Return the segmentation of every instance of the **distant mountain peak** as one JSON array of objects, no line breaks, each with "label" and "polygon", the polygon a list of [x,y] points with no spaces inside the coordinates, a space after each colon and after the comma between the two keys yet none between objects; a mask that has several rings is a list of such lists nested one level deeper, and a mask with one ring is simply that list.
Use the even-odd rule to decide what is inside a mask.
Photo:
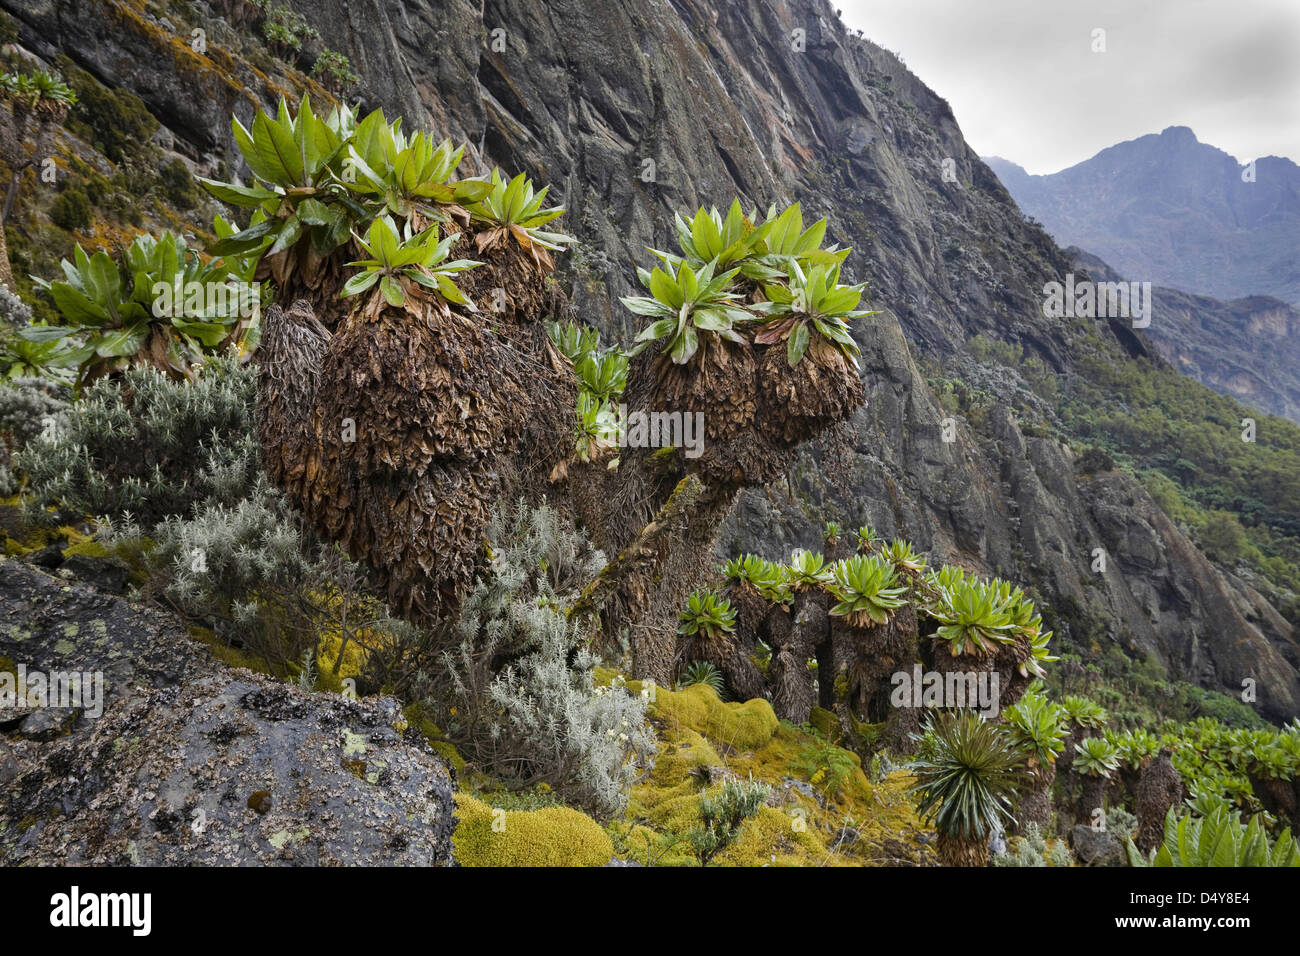
[{"label": "distant mountain peak", "polygon": [[1200,144],[1194,132],[1190,127],[1176,125],[1167,127],[1161,131],[1160,136],[1162,138],[1177,142],[1183,143]]},{"label": "distant mountain peak", "polygon": [[1097,255],[1133,279],[1227,300],[1262,294],[1300,305],[1300,264],[1293,252],[1300,244],[1300,168],[1287,159],[1262,159],[1246,168],[1227,152],[1198,140],[1191,127],[1177,125],[1105,148],[1085,161],[1050,175],[1030,175],[1015,163],[994,156],[986,160],[1025,214],[1037,219],[1062,246],[1075,245]]}]

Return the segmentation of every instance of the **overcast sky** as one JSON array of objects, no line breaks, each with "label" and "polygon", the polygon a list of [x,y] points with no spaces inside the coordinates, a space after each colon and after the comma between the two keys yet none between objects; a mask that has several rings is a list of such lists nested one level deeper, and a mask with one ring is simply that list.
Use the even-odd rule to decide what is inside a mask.
[{"label": "overcast sky", "polygon": [[[1082,161],[1107,146],[1176,125],[1191,127],[1199,140],[1224,150],[1242,161],[1278,154],[1300,163],[1300,0],[843,0],[831,0],[842,11],[845,24],[900,55],[910,70],[950,103],[967,140],[980,155],[997,155],[1021,164],[1032,174],[1050,173]],[[1105,53],[1093,53],[1093,30],[1105,29]]]}]

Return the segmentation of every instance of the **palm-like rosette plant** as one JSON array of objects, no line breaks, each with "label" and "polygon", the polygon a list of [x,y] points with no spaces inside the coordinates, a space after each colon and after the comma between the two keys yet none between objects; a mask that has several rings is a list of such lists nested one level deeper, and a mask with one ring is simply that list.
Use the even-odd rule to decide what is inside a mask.
[{"label": "palm-like rosette plant", "polygon": [[711,640],[735,632],[736,614],[729,601],[712,591],[697,591],[691,594],[681,615],[678,633],[686,636],[703,635]]},{"label": "palm-like rosette plant", "polygon": [[1051,816],[1051,786],[1056,776],[1056,761],[1064,749],[1067,730],[1063,708],[1049,700],[1042,691],[1041,684],[1035,683],[1019,701],[1003,710],[1009,735],[1026,753],[1026,769],[1033,775],[1018,807],[1019,823],[1023,829],[1031,823],[1043,828],[1049,824]]},{"label": "palm-like rosette plant", "polygon": [[468,205],[486,199],[493,189],[493,183],[481,178],[452,179],[464,155],[465,147],[454,148],[449,139],[436,144],[432,137],[420,131],[408,138],[400,129],[400,120],[388,124],[381,110],[375,110],[358,123],[347,145],[347,162],[357,173],[350,189],[368,201],[379,204],[379,212],[403,219],[414,229],[421,230],[431,222],[446,224],[456,220],[462,229],[469,226]]},{"label": "palm-like rosette plant", "polygon": [[792,368],[801,361],[812,343],[814,334],[837,348],[856,367],[859,350],[849,330],[849,321],[876,313],[858,309],[866,284],[839,285],[839,266],[813,265],[806,270],[797,262],[791,262],[786,283],[763,286],[768,302],[755,304],[755,309],[766,317],[754,337],[755,345],[773,345],[783,341],[787,343],[787,360]]},{"label": "palm-like rosette plant", "polygon": [[881,537],[874,529],[868,526],[860,526],[856,533],[857,543],[857,550],[862,553],[867,554],[873,553],[881,543]]},{"label": "palm-like rosette plant", "polygon": [[575,366],[586,356],[599,350],[600,334],[597,329],[574,322],[569,322],[563,325],[557,322],[552,322],[547,327],[548,335],[555,348]]},{"label": "palm-like rosette plant", "polygon": [[74,91],[56,75],[40,70],[29,73],[8,73],[0,76],[0,97],[10,102],[15,108],[28,113],[36,113],[42,120],[48,115],[54,118],[54,122],[60,122],[70,107],[76,104],[77,98]]},{"label": "palm-like rosette plant", "polygon": [[1075,744],[1075,757],[1072,769],[1082,775],[1109,779],[1111,773],[1118,770],[1120,762],[1119,753],[1115,745],[1102,736],[1086,738]]},{"label": "palm-like rosette plant", "polygon": [[580,357],[574,367],[581,388],[604,403],[617,399],[626,387],[628,368],[628,359],[626,353],[614,346],[601,350],[593,350]]},{"label": "palm-like rosette plant", "polygon": [[639,271],[643,282],[652,295],[645,297],[622,297],[621,301],[632,312],[655,320],[637,336],[636,353],[655,341],[666,340],[664,350],[674,364],[685,365],[700,352],[711,336],[743,344],[747,341],[733,326],[752,319],[753,315],[739,304],[739,295],[729,290],[738,270],[734,269],[715,276],[715,264],[711,262],[697,272],[686,262],[675,266],[668,262],[648,273]]},{"label": "palm-like rosette plant", "polygon": [[928,720],[922,738],[921,758],[911,765],[917,781],[913,792],[920,795],[918,814],[933,821],[938,834],[938,854],[945,865],[983,866],[987,863],[989,834],[1012,819],[1012,805],[1019,788],[1024,754],[1002,727],[967,709],[954,713],[941,712]]},{"label": "palm-like rosette plant", "polygon": [[474,237],[479,253],[498,247],[510,237],[540,266],[550,269],[555,267],[549,251],[561,251],[566,244],[576,241],[573,237],[560,233],[543,231],[540,227],[563,215],[565,209],[559,206],[543,208],[549,186],[535,192],[532,184],[523,173],[506,182],[499,170],[494,170],[491,176],[489,193],[468,208],[472,219],[487,226]]},{"label": "palm-like rosette plant", "polygon": [[786,574],[791,586],[795,590],[804,590],[825,587],[832,579],[831,570],[825,564],[825,559],[822,554],[800,549],[793,552],[786,568]]},{"label": "palm-like rosette plant", "polygon": [[1039,765],[1052,764],[1063,750],[1067,731],[1065,712],[1060,705],[1050,700],[1040,691],[1030,691],[1014,704],[1006,708],[1003,713],[1012,737],[1028,748]]},{"label": "palm-like rosette plant", "polygon": [[922,556],[917,554],[909,542],[899,539],[895,539],[881,549],[881,557],[892,564],[896,570],[914,580],[926,571],[926,559]]},{"label": "palm-like rosette plant", "polygon": [[601,348],[599,331],[573,322],[562,325],[553,321],[547,328],[551,344],[572,363],[579,388],[575,434],[575,453],[580,461],[590,461],[617,445],[618,427],[615,405],[626,386],[629,362],[626,353],[617,347]]},{"label": "palm-like rosette plant", "polygon": [[832,579],[827,588],[837,601],[830,614],[845,617],[850,625],[858,627],[886,624],[895,611],[905,605],[908,588],[900,584],[897,572],[893,565],[878,557],[859,555],[836,563],[831,569]]},{"label": "palm-like rosette plant", "polygon": [[34,326],[19,331],[19,336],[42,344],[68,336],[79,341],[80,380],[84,385],[102,376],[135,365],[150,364],[174,378],[191,378],[206,356],[243,337],[249,347],[255,344],[257,303],[248,300],[257,294],[255,288],[232,285],[231,269],[221,260],[204,261],[179,237],[166,232],[159,239],[142,234],[125,251],[120,262],[101,250],[90,256],[78,244],[72,261],[62,261],[65,281],[36,281],[48,292],[66,325]]},{"label": "palm-like rosette plant", "polygon": [[1160,739],[1148,731],[1141,728],[1120,733],[1112,733],[1108,731],[1106,737],[1115,747],[1121,765],[1130,770],[1139,771],[1160,752],[1161,746]]},{"label": "palm-like rosette plant", "polygon": [[357,243],[370,257],[347,264],[361,270],[345,283],[342,294],[347,298],[378,286],[367,308],[376,312],[385,303],[396,308],[405,307],[412,296],[421,287],[435,292],[443,299],[472,310],[476,307],[461,293],[454,280],[457,274],[480,265],[470,260],[447,261],[447,255],[460,234],[452,234],[438,241],[435,226],[411,235],[409,225],[403,238],[391,218],[382,216],[372,221],[366,238],[354,237]]},{"label": "palm-like rosette plant", "polygon": [[[0,76],[0,99],[9,105],[9,110],[0,109],[0,157],[9,168],[9,183],[0,213],[0,226],[9,219],[17,197],[21,180],[28,167],[51,156],[55,133],[76,100],[74,92],[57,77],[42,70],[27,74],[7,73]],[[12,288],[14,284],[5,236],[0,229],[0,282]],[[28,134],[28,119],[34,120],[34,137]]]},{"label": "palm-like rosette plant", "polygon": [[716,269],[738,268],[741,275],[755,282],[773,281],[781,278],[784,272],[762,264],[757,257],[763,250],[761,242],[769,226],[765,224],[755,227],[753,213],[745,216],[738,200],[734,200],[725,217],[715,208],[707,209],[700,207],[690,221],[675,213],[674,223],[682,255],[677,255],[657,250],[650,250],[666,264],[676,268],[684,262],[698,272],[712,262]]},{"label": "palm-like rosette plant", "polygon": [[1043,631],[1041,615],[1036,612],[1035,605],[1024,593],[1022,589],[1000,579],[995,579],[989,585],[995,596],[995,600],[1008,615],[1010,626],[1010,633],[1024,640],[1029,654],[1018,664],[1019,673],[1025,677],[1046,678],[1046,673],[1042,665],[1059,660],[1050,654],[1049,645],[1053,635],[1051,631]]},{"label": "palm-like rosette plant", "polygon": [[1063,698],[1060,703],[1065,711],[1068,720],[1072,721],[1078,728],[1097,728],[1104,727],[1108,718],[1106,711],[1096,702],[1088,698],[1076,695],[1071,695]]},{"label": "palm-like rosette plant", "polygon": [[947,587],[939,586],[938,600],[926,608],[926,612],[940,624],[935,637],[946,642],[953,657],[966,653],[992,653],[996,644],[1010,644],[1016,642],[1011,615],[999,600],[996,591],[983,582],[972,580],[960,580]]},{"label": "palm-like rosette plant", "polygon": [[725,678],[723,673],[712,663],[704,661],[695,661],[687,665],[677,683],[679,689],[697,684],[704,684],[710,687],[719,698],[723,697],[725,689]]},{"label": "palm-like rosette plant", "polygon": [[[282,288],[300,267],[309,274],[303,277],[310,282],[323,260],[349,240],[353,226],[370,218],[365,208],[352,197],[341,173],[352,115],[336,112],[327,119],[317,118],[305,98],[294,116],[282,98],[275,118],[259,110],[249,130],[235,118],[231,119],[234,140],[256,181],[247,187],[200,178],[205,188],[221,201],[261,212],[247,228],[219,240],[208,250],[217,255],[265,254],[269,257],[270,274]],[[297,256],[286,255],[302,241],[307,245]]]},{"label": "palm-like rosette plant", "polygon": [[835,267],[841,264],[852,250],[832,246],[826,249],[821,248],[827,229],[827,220],[819,220],[805,229],[800,204],[796,202],[778,215],[773,208],[769,210],[767,218],[761,226],[762,235],[760,260],[762,264],[779,275],[787,274],[791,265]]},{"label": "palm-like rosette plant", "polygon": [[616,415],[609,403],[586,389],[581,389],[577,397],[574,436],[574,453],[579,461],[588,462],[597,459],[605,452],[617,447],[619,426]]},{"label": "palm-like rosette plant", "polygon": [[792,586],[788,571],[784,566],[766,560],[757,555],[749,554],[738,558],[731,559],[723,568],[724,576],[729,580],[738,582],[747,581],[768,601],[774,604],[787,604],[793,599]]}]

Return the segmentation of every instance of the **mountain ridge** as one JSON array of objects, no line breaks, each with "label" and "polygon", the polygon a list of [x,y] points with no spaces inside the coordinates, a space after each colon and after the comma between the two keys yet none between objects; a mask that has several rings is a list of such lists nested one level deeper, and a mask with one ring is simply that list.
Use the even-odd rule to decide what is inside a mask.
[{"label": "mountain ridge", "polygon": [[1086,160],[1052,174],[1032,175],[1011,160],[992,156],[985,159],[1027,215],[1036,218],[1059,243],[1087,249],[1126,274],[1162,285],[1224,300],[1268,294],[1292,305],[1300,304],[1300,269],[1293,251],[1300,246],[1300,167],[1286,157],[1265,156],[1242,164],[1226,152],[1198,140],[1190,127],[1174,126],[1105,148]]}]

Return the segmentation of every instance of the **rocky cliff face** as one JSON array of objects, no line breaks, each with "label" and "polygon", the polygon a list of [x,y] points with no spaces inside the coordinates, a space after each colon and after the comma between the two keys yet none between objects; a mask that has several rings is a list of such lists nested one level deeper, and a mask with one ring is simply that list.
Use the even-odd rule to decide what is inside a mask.
[{"label": "rocky cliff face", "polygon": [[[1225,301],[1156,285],[1152,290],[1153,312],[1151,324],[1141,335],[1175,368],[1219,392],[1231,396],[1256,409],[1300,421],[1300,311],[1276,298],[1259,295]],[[1096,255],[1070,247],[1077,273],[1084,270],[1097,281],[1127,281],[1131,276],[1122,276]]]},{"label": "rocky cliff face", "polygon": [[[793,545],[818,546],[824,519],[905,535],[937,558],[1033,583],[1049,600],[1062,633],[1082,640],[1085,627],[1166,661],[1174,674],[1233,692],[1246,676],[1273,682],[1260,704],[1275,718],[1300,711],[1291,628],[1245,585],[1209,564],[1125,476],[1076,480],[1070,449],[1049,438],[1030,437],[1008,410],[979,425],[948,420],[925,376],[968,379],[1021,408],[1041,406],[1014,371],[980,368],[961,346],[976,333],[1020,344],[1065,384],[1086,350],[1133,354],[1145,346],[1120,326],[1071,324],[1043,316],[1041,287],[1070,269],[1069,259],[1040,228],[1026,222],[1000,182],[966,145],[948,105],[885,51],[846,32],[825,0],[593,2],[302,0],[294,4],[362,74],[366,102],[474,146],[476,162],[524,170],[546,182],[571,211],[562,224],[582,240],[561,271],[583,318],[627,341],[635,323],[616,301],[634,287],[633,265],[671,242],[671,212],[701,203],[723,205],[735,195],[755,205],[800,198],[807,214],[831,216],[830,238],[851,247],[854,278],[870,280],[874,316],[859,327],[868,402],[841,440],[806,457],[784,483],[745,497],[729,524],[721,546],[779,555]],[[232,106],[246,118],[257,91],[232,98],[223,87],[176,79],[168,61],[132,59],[132,36],[166,29],[144,9],[129,31],[108,17],[107,39],[88,30],[84,0],[2,0],[22,26],[22,43],[48,57],[61,50],[88,69],[109,50],[113,79],[131,87],[170,128],[182,152],[201,162],[229,156],[226,114]],[[1098,546],[1113,553],[1106,573],[1091,570]]]}]

